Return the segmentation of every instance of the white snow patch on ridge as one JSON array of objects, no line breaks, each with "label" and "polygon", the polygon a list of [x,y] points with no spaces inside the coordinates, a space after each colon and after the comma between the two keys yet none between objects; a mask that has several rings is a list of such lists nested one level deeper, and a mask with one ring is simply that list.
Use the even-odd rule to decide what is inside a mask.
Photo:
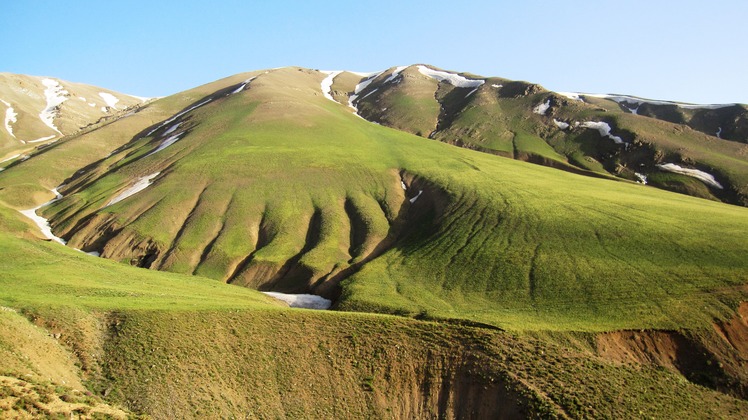
[{"label": "white snow patch on ridge", "polygon": [[212,101],[212,98],[209,98],[204,101],[185,110],[180,112],[162,123],[156,127],[146,134],[146,137],[152,135],[156,131],[174,121],[180,117]]},{"label": "white snow patch on ridge", "polygon": [[[380,75],[385,71],[380,72],[370,73],[361,77],[368,77],[356,85],[354,89],[354,93],[349,97],[349,107],[353,108],[358,114],[358,109],[354,102],[357,101],[359,94],[367,87]],[[361,73],[350,72],[357,75],[362,75]],[[369,93],[370,95],[373,91]],[[367,94],[365,97],[369,95]]]},{"label": "white snow patch on ridge", "polygon": [[0,162],[1,163],[3,163],[14,159],[22,155],[20,154],[16,154],[14,155],[9,157],[1,161]]},{"label": "white snow patch on ridge", "polygon": [[576,101],[585,102],[582,98],[579,93],[569,92],[555,92],[560,95]]},{"label": "white snow patch on ridge", "polygon": [[162,142],[158,147],[147,155],[144,157],[147,157],[165,149],[166,148],[177,142],[184,133],[180,133],[169,137]]},{"label": "white snow patch on ridge", "polygon": [[468,79],[457,74],[434,70],[419,64],[418,69],[420,73],[440,81],[446,82],[456,87],[467,88],[476,88],[485,83],[485,80],[479,79]]},{"label": "white snow patch on ridge", "polygon": [[568,123],[554,119],[553,120],[554,123],[559,129],[564,130],[568,129],[570,126]]},{"label": "white snow patch on ridge", "polygon": [[126,95],[139,100],[142,102],[146,102],[152,99],[152,98],[147,97],[143,97],[132,95]]},{"label": "white snow patch on ridge", "polygon": [[30,140],[23,143],[34,143],[46,141],[52,139],[56,137],[56,135],[51,135],[49,136],[44,137],[34,140]]},{"label": "white snow patch on ridge", "polygon": [[63,245],[67,244],[64,240],[56,236],[51,232],[51,228],[47,219],[37,215],[36,212],[39,209],[55,202],[62,198],[62,195],[55,189],[50,190],[55,194],[55,198],[34,208],[25,210],[19,212],[34,221],[41,231],[42,234],[47,238],[55,241]]},{"label": "white snow patch on ridge", "polygon": [[536,106],[533,110],[534,113],[545,116],[547,111],[550,107],[550,99],[548,99],[543,103],[541,103]]},{"label": "white snow patch on ridge", "polygon": [[112,95],[108,93],[104,92],[100,92],[99,95],[105,102],[108,107],[113,109],[117,109],[116,105],[119,101],[119,99]]},{"label": "white snow patch on ridge", "polygon": [[161,172],[156,172],[156,173],[139,178],[137,182],[112,199],[106,206],[110,206],[131,196],[145,189],[151,185],[153,179],[158,176]]},{"label": "white snow patch on ridge", "polygon": [[244,90],[247,85],[253,80],[257,77],[251,77],[244,81],[238,88],[231,92],[231,94],[235,94],[240,92]]},{"label": "white snow patch on ridge", "polygon": [[6,105],[7,109],[5,115],[5,127],[9,134],[14,138],[15,138],[11,125],[11,123],[17,123],[17,114],[12,106],[7,102],[3,100],[0,100],[4,104]]},{"label": "white snow patch on ridge", "polygon": [[46,78],[41,81],[46,88],[44,92],[46,99],[46,106],[39,115],[39,116],[43,123],[58,133],[62,134],[54,124],[54,119],[58,113],[57,107],[68,99],[65,95],[69,95],[69,92],[65,90],[58,82],[52,79]]},{"label": "white snow patch on ridge", "polygon": [[398,66],[393,72],[383,83],[384,84],[388,83],[392,81],[398,77],[402,71],[409,67],[410,66]]},{"label": "white snow patch on ridge", "polygon": [[688,176],[696,178],[709,185],[719,189],[723,189],[723,187],[711,174],[695,169],[684,168],[676,164],[670,163],[666,163],[664,164],[657,164],[656,166],[661,169],[665,171],[671,172]]},{"label": "white snow patch on ridge", "polygon": [[359,72],[347,70],[348,73],[350,73],[354,74],[363,78],[370,78],[373,76],[377,76],[383,73],[385,71],[373,72]]},{"label": "white snow patch on ridge", "polygon": [[581,123],[581,127],[595,129],[599,132],[601,137],[607,137],[613,140],[617,144],[621,144],[625,143],[621,137],[612,135],[611,133],[611,128],[608,123],[603,122],[599,122],[589,121]]},{"label": "white snow patch on ridge", "polygon": [[659,100],[652,100],[629,95],[607,94],[582,93],[576,92],[555,92],[558,94],[571,99],[584,102],[583,97],[590,97],[608,99],[620,104],[627,103],[637,105],[636,108],[627,107],[632,113],[636,114],[638,110],[638,106],[642,104],[659,105],[672,105],[686,109],[717,109],[736,105],[735,103],[721,104],[692,104],[679,102]]},{"label": "white snow patch on ridge", "polygon": [[276,292],[262,292],[263,294],[288,303],[290,307],[296,308],[317,309],[322,310],[330,308],[332,302],[329,300],[316,295],[306,294],[288,294]]},{"label": "white snow patch on ridge", "polygon": [[165,136],[175,131],[182,123],[180,122],[167,129],[162,135],[163,136]]},{"label": "white snow patch on ridge", "polygon": [[331,88],[335,77],[343,71],[320,71],[328,75],[321,83],[321,89],[325,97],[330,100],[336,102],[331,94],[332,90]]},{"label": "white snow patch on ridge", "polygon": [[586,96],[609,99],[617,103],[627,102],[628,103],[642,105],[640,104],[663,105],[674,105],[681,108],[688,109],[717,109],[737,105],[733,103],[727,104],[690,104],[678,102],[646,99],[633,96],[624,95],[602,94],[583,94]]}]

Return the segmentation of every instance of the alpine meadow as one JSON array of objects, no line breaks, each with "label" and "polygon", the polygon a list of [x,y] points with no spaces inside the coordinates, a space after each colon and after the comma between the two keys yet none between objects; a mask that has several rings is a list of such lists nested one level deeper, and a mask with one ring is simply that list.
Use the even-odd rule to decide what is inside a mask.
[{"label": "alpine meadow", "polygon": [[241,73],[163,98],[142,98],[56,78],[0,73],[0,213],[0,417],[17,418],[446,418],[747,418],[748,402],[748,106],[741,104],[698,105],[625,95],[554,92],[534,83],[445,70],[425,63],[366,73],[287,67]]}]

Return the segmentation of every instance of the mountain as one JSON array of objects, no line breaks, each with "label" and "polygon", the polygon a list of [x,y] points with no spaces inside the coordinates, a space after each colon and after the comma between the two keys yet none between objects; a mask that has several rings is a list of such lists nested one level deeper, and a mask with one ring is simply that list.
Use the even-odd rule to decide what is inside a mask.
[{"label": "mountain", "polygon": [[[72,134],[9,165],[0,174],[0,234],[3,256],[0,330],[9,384],[28,374],[29,387],[63,380],[129,412],[160,417],[229,416],[255,409],[258,417],[485,417],[718,416],[742,418],[748,410],[745,357],[748,211],[742,204],[746,176],[745,143],[706,135],[686,125],[627,112],[620,98],[583,95],[583,102],[529,83],[448,72],[422,64],[370,74],[322,71],[293,67],[240,74],[145,104]],[[333,311],[292,310],[252,289],[293,295],[313,294],[331,301]],[[32,353],[13,338],[31,334],[52,334],[54,340],[44,340],[47,356]],[[650,188],[653,184],[712,200]],[[645,397],[651,391],[663,396],[656,403]],[[722,125],[733,137],[739,126]],[[645,176],[650,186],[632,182]]]},{"label": "mountain", "polygon": [[48,144],[107,118],[111,118],[145,102],[148,98],[139,98],[105,89],[78,83],[73,83],[53,78],[0,73],[0,113],[4,118],[4,125],[0,130],[0,156],[5,163],[9,157],[22,154],[36,146]]},{"label": "mountain", "polygon": [[715,105],[697,105],[651,100],[620,95],[561,94],[548,91],[538,84],[443,71],[422,65],[393,68],[371,76],[354,86],[356,78],[337,76],[332,87],[339,102],[348,103],[365,119],[425,137],[490,153],[593,176],[612,176],[701,197],[743,205],[748,204],[748,167],[746,163],[748,136],[748,107],[737,104]]}]

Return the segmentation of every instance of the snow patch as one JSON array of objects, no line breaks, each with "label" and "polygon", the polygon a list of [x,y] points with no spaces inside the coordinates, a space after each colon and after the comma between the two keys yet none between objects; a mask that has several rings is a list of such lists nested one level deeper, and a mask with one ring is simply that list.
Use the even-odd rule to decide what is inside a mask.
[{"label": "snow patch", "polygon": [[711,174],[695,169],[684,168],[676,164],[670,163],[666,163],[664,164],[657,164],[656,166],[662,170],[688,176],[693,177],[700,180],[708,185],[712,186],[719,189],[723,189],[723,187]]},{"label": "snow patch", "polygon": [[0,100],[3,104],[7,107],[5,115],[5,122],[4,120],[5,127],[9,134],[14,138],[15,138],[11,125],[11,123],[17,123],[17,114],[12,106],[7,102],[3,100]]},{"label": "snow patch", "polygon": [[51,204],[61,199],[62,195],[55,189],[50,190],[55,194],[55,198],[34,208],[20,211],[20,213],[32,220],[39,228],[41,232],[46,238],[57,242],[63,245],[67,244],[64,240],[54,235],[51,230],[48,220],[36,214],[36,211],[41,208]]},{"label": "snow patch", "polygon": [[105,102],[108,107],[116,110],[117,109],[116,105],[120,100],[114,96],[108,93],[104,92],[100,92],[99,95]]},{"label": "snow patch", "polygon": [[414,197],[409,200],[409,201],[411,204],[416,202],[419,197],[420,197],[423,192],[423,190],[419,190],[418,194]]},{"label": "snow patch", "polygon": [[172,133],[173,132],[183,123],[179,122],[168,129],[161,135],[164,136],[165,136]]},{"label": "snow patch", "polygon": [[569,92],[555,92],[560,95],[576,101],[585,102],[582,98],[579,93]]},{"label": "snow patch", "polygon": [[534,113],[545,116],[550,106],[551,99],[547,99],[544,103],[541,103],[536,106],[533,110]]},{"label": "snow patch", "polygon": [[504,86],[500,84],[492,84],[491,86],[494,88],[498,89]]},{"label": "snow patch", "polygon": [[647,176],[643,174],[635,172],[635,175],[638,180],[637,182],[638,182],[645,185],[647,184]]},{"label": "snow patch", "polygon": [[262,292],[263,294],[288,303],[290,307],[297,308],[313,309],[324,310],[330,308],[332,301],[319,296],[310,294],[288,294],[276,292]]},{"label": "snow patch", "polygon": [[611,100],[619,104],[626,103],[631,104],[636,106],[636,108],[626,107],[633,112],[642,104],[659,105],[666,105],[675,106],[686,109],[717,109],[736,105],[735,103],[721,104],[694,104],[671,101],[657,100],[647,99],[629,95],[609,94],[579,93],[577,92],[555,92],[558,94],[574,100],[578,100],[584,102],[583,97],[591,97]]},{"label": "snow patch", "polygon": [[423,65],[419,65],[417,70],[422,74],[435,79],[441,82],[446,82],[456,87],[467,88],[476,88],[485,83],[485,80],[479,79],[468,79],[457,74],[434,70]]},{"label": "snow patch", "polygon": [[383,73],[385,71],[373,72],[360,72],[352,71],[348,71],[346,72],[354,74],[363,78],[372,78],[372,76],[377,76]]},{"label": "snow patch", "polygon": [[722,128],[721,125],[718,129],[718,131],[716,133],[716,137],[720,138],[721,139]]},{"label": "snow patch", "polygon": [[244,90],[247,85],[253,80],[255,79],[255,77],[251,77],[244,81],[238,88],[231,92],[231,94],[235,94],[240,92]]},{"label": "snow patch", "polygon": [[143,97],[132,95],[126,95],[139,100],[144,103],[152,99],[152,98],[147,97]]},{"label": "snow patch", "polygon": [[156,172],[156,173],[139,178],[133,185],[122,192],[107,203],[108,204],[104,207],[112,205],[121,201],[145,189],[152,184],[152,180],[160,174],[160,172]]},{"label": "snow patch", "polygon": [[43,123],[58,133],[62,134],[54,124],[54,119],[59,115],[58,107],[68,99],[66,95],[70,94],[58,82],[52,79],[46,78],[42,80],[42,84],[46,87],[44,93],[46,100],[46,106],[39,115],[39,116]]},{"label": "snow patch", "polygon": [[168,147],[177,142],[184,133],[183,132],[169,137],[164,140],[157,148],[144,157],[147,157],[152,155],[158,152],[163,150]]},{"label": "snow patch", "polygon": [[608,123],[601,122],[587,121],[589,122],[584,122],[580,125],[585,128],[595,129],[599,132],[601,137],[607,137],[613,140],[617,144],[623,144],[625,143],[621,137],[612,135],[611,133],[611,128]]},{"label": "snow patch", "polygon": [[14,155],[9,157],[1,161],[0,162],[1,163],[3,163],[14,159],[21,156],[21,154],[16,154]]},{"label": "snow patch", "polygon": [[207,99],[185,110],[180,112],[168,119],[163,122],[146,134],[146,137],[150,136],[156,131],[165,126],[171,123],[182,116],[208,103],[212,101],[212,97]]},{"label": "snow patch", "polygon": [[341,71],[320,71],[328,75],[321,83],[321,89],[325,97],[330,100],[336,102],[332,96],[332,85],[336,76],[343,72]]},{"label": "snow patch", "polygon": [[78,99],[84,102],[87,102],[87,99],[84,97],[78,97]]},{"label": "snow patch", "polygon": [[735,103],[723,104],[692,104],[679,102],[647,99],[634,96],[611,94],[585,94],[583,95],[599,98],[608,99],[620,104],[621,103],[627,103],[639,105],[643,104],[658,105],[672,105],[686,109],[717,109],[736,105]]},{"label": "snow patch", "polygon": [[554,119],[553,120],[554,123],[559,129],[564,130],[568,129],[570,126],[568,123]]},{"label": "snow patch", "polygon": [[465,96],[465,98],[469,97],[479,89],[477,87],[473,89]]},{"label": "snow patch", "polygon": [[34,143],[46,141],[54,138],[58,136],[54,135],[51,135],[49,136],[44,137],[34,140],[30,140],[23,143]]},{"label": "snow patch", "polygon": [[376,88],[374,89],[368,93],[363,97],[360,99],[364,99],[374,93],[380,89],[378,88]]},{"label": "snow patch", "polygon": [[[385,71],[380,72],[368,74],[367,78],[359,83],[355,86],[353,94],[349,98],[348,105],[355,110],[356,114],[358,111],[355,101],[357,101],[359,94],[365,89],[380,75]],[[374,90],[365,96],[364,98],[372,93],[378,89],[374,89]],[[350,72],[358,75],[362,75],[358,73]],[[366,77],[365,75],[361,77]]]},{"label": "snow patch", "polygon": [[393,72],[383,83],[384,84],[388,83],[394,80],[399,76],[402,71],[409,67],[410,66],[398,66]]}]

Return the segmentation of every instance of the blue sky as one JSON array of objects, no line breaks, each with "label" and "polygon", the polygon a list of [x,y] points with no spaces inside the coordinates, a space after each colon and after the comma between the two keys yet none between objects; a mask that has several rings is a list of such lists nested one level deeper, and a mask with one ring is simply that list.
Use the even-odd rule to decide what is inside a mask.
[{"label": "blue sky", "polygon": [[748,16],[748,0],[677,1],[659,0],[583,1],[387,1],[286,1],[202,1],[142,0],[120,1],[5,1],[0,16],[0,38],[4,43],[0,71],[57,77],[66,80],[92,84],[140,96],[164,96],[240,72],[291,65],[333,70],[375,71],[398,65],[426,63],[450,70],[536,82],[552,90],[631,94],[651,98],[700,103],[748,102],[748,44],[745,27]]}]

